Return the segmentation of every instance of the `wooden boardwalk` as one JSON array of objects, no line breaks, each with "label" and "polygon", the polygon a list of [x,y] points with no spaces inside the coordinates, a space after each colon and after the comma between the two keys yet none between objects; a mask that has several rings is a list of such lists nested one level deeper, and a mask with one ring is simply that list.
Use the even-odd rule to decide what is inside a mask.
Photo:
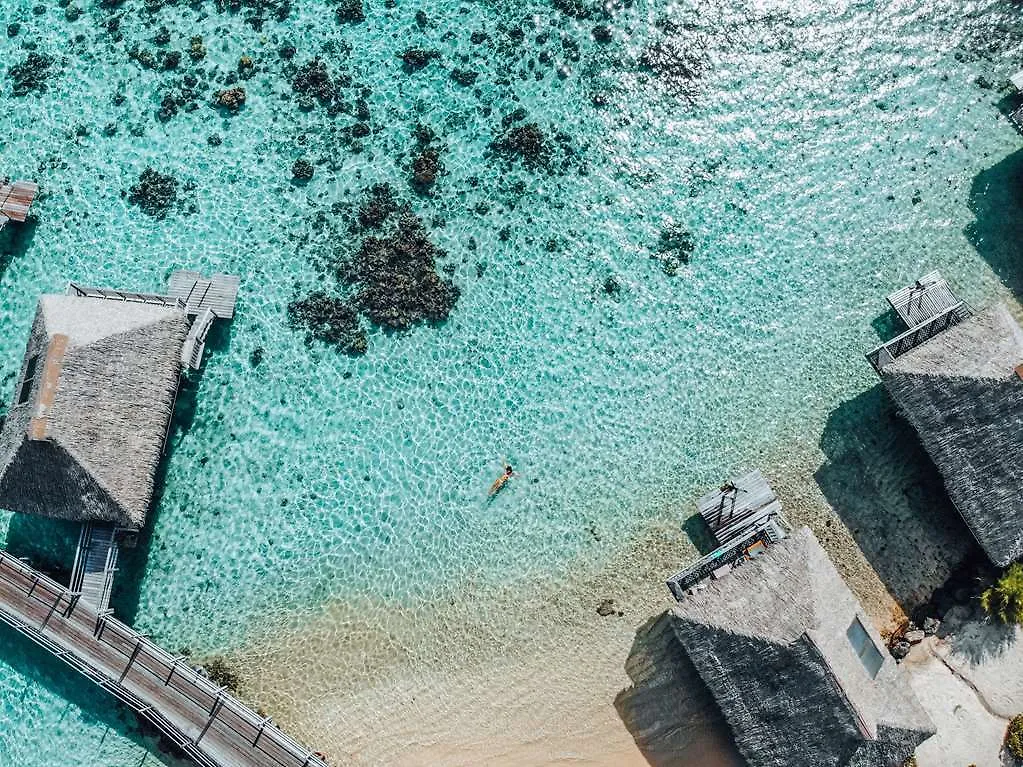
[{"label": "wooden boardwalk", "polygon": [[782,508],[775,494],[759,470],[755,470],[741,477],[734,479],[717,490],[707,494],[698,501],[698,509],[719,545],[724,545],[761,522],[781,514]]},{"label": "wooden boardwalk", "polygon": [[19,181],[11,183],[0,183],[0,231],[10,221],[23,222],[27,219],[31,206],[38,192],[38,186],[35,182]]},{"label": "wooden boardwalk", "polygon": [[233,317],[241,278],[233,275],[215,274],[208,279],[198,272],[186,270],[177,270],[170,275],[167,285],[167,291],[170,296],[180,299],[184,304],[189,315],[198,316],[205,310],[210,308],[219,319],[229,319]]},{"label": "wooden boardwalk", "polygon": [[327,767],[323,759],[288,736],[270,720],[257,714],[209,679],[192,669],[183,658],[172,656],[144,636],[73,595],[70,591],[7,553],[0,551],[0,619],[95,682],[149,721],[200,767]]}]

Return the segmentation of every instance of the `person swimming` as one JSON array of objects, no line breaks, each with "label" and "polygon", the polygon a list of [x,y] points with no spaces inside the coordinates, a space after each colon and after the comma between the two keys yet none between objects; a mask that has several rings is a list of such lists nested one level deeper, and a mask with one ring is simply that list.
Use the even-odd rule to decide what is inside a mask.
[{"label": "person swimming", "polygon": [[514,476],[514,472],[512,466],[506,463],[504,473],[498,479],[494,481],[490,488],[488,495],[490,497],[495,496],[504,486],[508,480]]}]

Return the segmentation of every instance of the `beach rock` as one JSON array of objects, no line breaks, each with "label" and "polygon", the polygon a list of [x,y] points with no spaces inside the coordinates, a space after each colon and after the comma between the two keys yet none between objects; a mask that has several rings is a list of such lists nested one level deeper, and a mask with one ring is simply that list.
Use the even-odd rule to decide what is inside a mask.
[{"label": "beach rock", "polygon": [[342,353],[359,356],[367,351],[367,338],[359,322],[357,313],[351,305],[341,298],[330,296],[321,291],[316,291],[304,298],[291,301],[287,310],[291,327],[306,329],[306,343],[310,344],[315,339],[332,346]]},{"label": "beach rock", "polygon": [[335,12],[337,20],[342,23],[357,23],[365,20],[362,0],[341,0],[337,7]]},{"label": "beach rock", "polygon": [[237,114],[246,101],[246,92],[244,88],[240,87],[227,89],[218,91],[214,94],[214,104],[220,108],[226,110],[232,114]]},{"label": "beach rock", "polygon": [[292,167],[292,174],[295,179],[301,181],[307,181],[312,179],[314,174],[314,169],[311,163],[304,159],[297,159]]},{"label": "beach rock", "polygon": [[596,609],[597,614],[603,617],[614,615],[616,612],[613,599],[604,599],[599,604]]},{"label": "beach rock", "polygon": [[131,187],[128,198],[131,203],[136,205],[145,213],[156,218],[164,218],[167,212],[177,201],[177,180],[169,175],[160,173],[148,166],[141,174],[137,184]]},{"label": "beach rock", "polygon": [[427,66],[434,58],[439,58],[440,54],[438,51],[412,47],[405,50],[400,56],[403,62],[403,68],[409,73],[417,71]]},{"label": "beach rock", "polygon": [[931,636],[936,635],[942,623],[937,619],[932,617],[924,618],[923,625],[923,630],[926,636]]},{"label": "beach rock", "polygon": [[918,629],[916,630],[907,631],[904,635],[903,639],[912,645],[919,644],[925,637],[925,631]]},{"label": "beach rock", "polygon": [[47,55],[37,53],[33,51],[20,63],[12,66],[8,69],[8,76],[12,81],[12,95],[17,96],[23,96],[33,92],[40,93],[47,91],[47,80],[53,73],[52,68],[55,62],[53,58]]},{"label": "beach rock", "polygon": [[890,654],[897,660],[902,660],[908,655],[911,649],[910,643],[905,641],[898,641],[890,649]]}]

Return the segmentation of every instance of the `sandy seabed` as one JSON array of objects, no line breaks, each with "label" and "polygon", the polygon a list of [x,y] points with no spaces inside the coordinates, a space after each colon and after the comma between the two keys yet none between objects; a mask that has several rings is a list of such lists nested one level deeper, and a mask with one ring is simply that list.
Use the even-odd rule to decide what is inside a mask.
[{"label": "sandy seabed", "polygon": [[[259,638],[232,659],[244,675],[243,696],[257,702],[304,742],[327,753],[335,765],[556,765],[732,767],[742,764],[703,688],[673,666],[674,660],[660,642],[656,618],[673,604],[663,580],[698,554],[679,525],[681,515],[666,511],[606,561],[560,579],[512,583],[504,591],[466,582],[448,598],[428,604],[332,604],[302,623],[302,628]],[[824,457],[811,446],[758,457],[794,525],[809,524],[882,632],[904,616],[903,606],[941,584],[965,548],[950,529],[919,519],[911,490],[922,482],[914,448],[901,427],[879,425],[866,445],[852,441]],[[913,564],[901,570],[902,580],[877,573],[890,556]],[[855,512],[837,512],[832,504],[843,499],[833,488],[849,484]],[[615,614],[600,617],[595,609],[605,598],[614,600]],[[870,545],[871,529],[885,530],[877,545]]]}]

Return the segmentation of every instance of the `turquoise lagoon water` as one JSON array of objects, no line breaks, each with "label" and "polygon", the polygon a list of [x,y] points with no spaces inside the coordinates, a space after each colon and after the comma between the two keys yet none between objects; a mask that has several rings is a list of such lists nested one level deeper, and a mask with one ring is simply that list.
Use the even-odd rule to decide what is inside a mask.
[{"label": "turquoise lagoon water", "polygon": [[[987,193],[984,174],[1023,145],[999,111],[1000,83],[1021,64],[1020,6],[1009,3],[621,3],[579,19],[585,3],[369,1],[363,24],[339,25],[331,3],[294,0],[286,19],[249,24],[250,8],[220,12],[213,1],[149,9],[135,0],[111,8],[81,0],[76,21],[54,2],[5,0],[1,20],[21,24],[16,37],[0,36],[2,68],[23,61],[30,49],[56,58],[45,92],[14,97],[9,78],[0,82],[0,173],[39,180],[38,223],[4,242],[0,379],[10,393],[39,292],[62,290],[67,280],[131,289],[157,290],[172,267],[236,273],[243,277],[238,316],[208,353],[191,412],[181,413],[148,546],[116,600],[157,641],[197,653],[223,652],[333,601],[427,602],[468,581],[512,583],[606,557],[646,520],[686,517],[695,489],[781,450],[814,449],[830,411],[874,384],[861,353],[875,342],[884,293],[935,267],[971,301],[983,305],[1002,291],[991,263],[1006,264],[1006,242],[969,228]],[[392,334],[370,328],[367,354],[348,358],[288,327],[287,302],[316,288],[338,289],[325,261],[352,246],[341,222],[360,202],[360,189],[388,181],[424,220],[462,294],[447,323]],[[0,764],[128,764],[157,760],[128,718],[6,631],[0,661]],[[225,117],[206,103],[218,84],[201,84],[198,108],[158,122],[160,95],[186,72],[232,73],[243,54],[256,63],[242,111]],[[297,108],[278,50],[294,44],[296,64],[318,55],[353,78],[341,115]],[[490,150],[505,116],[520,108],[547,133],[568,135],[556,174],[507,162]],[[147,165],[178,178],[183,204],[159,221],[130,204],[125,193]],[[417,122],[437,132],[445,171],[428,197],[407,186]],[[171,32],[167,50],[186,51],[178,73],[145,69],[126,55],[135,44],[149,51],[160,25]],[[673,226],[692,233],[692,263],[668,276],[657,257],[660,233]],[[341,139],[358,87],[368,88],[371,133],[356,152]],[[440,52],[424,69],[408,74],[397,55],[411,45]],[[506,459],[520,474],[492,504],[485,493]],[[315,163],[315,176],[305,187],[291,183],[291,164],[301,156]],[[207,57],[196,65],[186,54],[191,36],[203,36]],[[453,67],[480,73],[473,87],[452,81]],[[642,54],[660,44],[662,67],[643,67]],[[611,28],[610,43],[592,39],[597,23]],[[11,545],[27,535],[7,516]],[[120,17],[120,39],[101,25]]]}]

